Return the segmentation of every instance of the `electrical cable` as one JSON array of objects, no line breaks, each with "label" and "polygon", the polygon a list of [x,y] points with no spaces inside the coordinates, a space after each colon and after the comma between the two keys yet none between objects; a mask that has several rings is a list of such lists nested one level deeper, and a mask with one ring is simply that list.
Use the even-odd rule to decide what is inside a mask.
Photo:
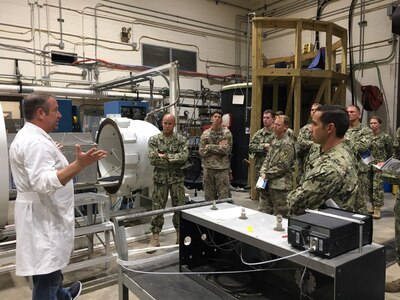
[{"label": "electrical cable", "polygon": [[240,256],[242,263],[248,266],[255,266],[265,264],[267,264],[290,258],[310,252],[310,249],[305,249],[307,250],[301,251],[302,252],[292,254],[285,257],[280,257],[278,258],[265,261],[258,262],[252,263],[244,261],[242,253],[241,254]]},{"label": "electrical cable", "polygon": [[[182,272],[161,272],[143,271],[126,267],[130,265],[129,263],[133,264],[137,263],[133,261],[125,261],[118,259],[117,261],[120,266],[126,270],[132,272],[141,274],[162,275],[194,275],[192,274],[201,275],[226,274],[239,273],[253,273],[257,272],[274,271],[293,271],[293,268],[289,268],[269,269],[258,269],[231,271],[220,271],[200,272],[196,271]],[[156,248],[159,249],[159,247]]]},{"label": "electrical cable", "polygon": [[304,269],[299,283],[300,294],[300,298],[301,300],[304,295],[303,287],[304,283],[304,279],[306,271],[307,270],[310,259],[310,254],[308,251],[308,257],[305,267],[304,265]]},{"label": "electrical cable", "polygon": [[[201,275],[226,274],[252,273],[258,272],[273,271],[293,271],[293,268],[266,269],[252,269],[248,270],[216,271],[203,272],[199,271],[179,272],[162,272],[146,271],[142,271],[137,269],[133,269],[126,266],[138,264],[134,261],[125,261],[117,258],[117,263],[124,269],[128,271],[140,274],[163,275],[194,275],[192,274]],[[292,256],[282,257],[282,259],[293,257]],[[303,253],[296,253],[297,256]],[[157,251],[161,247],[156,247]]]},{"label": "electrical cable", "polygon": [[352,38],[353,22],[353,15],[355,6],[357,2],[357,0],[352,0],[351,5],[350,3],[348,22],[348,26],[349,56],[349,72],[350,80],[351,94],[352,100],[351,104],[354,105],[356,104],[355,96],[354,91],[355,91],[354,86],[355,82],[354,84],[353,64],[354,66],[353,59],[353,42]]},{"label": "electrical cable", "polygon": [[[318,22],[321,18],[322,12],[323,10],[330,0],[325,0],[321,3],[320,4],[320,0],[318,0],[317,9],[316,19]],[[319,50],[320,49],[319,38],[319,31],[316,31],[315,36],[315,50]]]},{"label": "electrical cable", "polygon": [[[154,66],[132,65],[122,64],[110,62],[102,59],[83,59],[85,60],[80,60],[73,63],[73,65],[84,65],[89,62],[94,62],[99,64],[99,67],[104,67],[116,69],[129,70],[142,71],[151,69]],[[201,72],[182,71],[178,71],[179,74],[184,76],[201,77],[219,79],[225,80],[232,79],[244,81],[243,75],[237,74],[219,75]],[[166,79],[165,75],[162,72],[158,71],[162,76]],[[168,85],[169,83],[167,79]]]},{"label": "electrical cable", "polygon": [[[239,244],[240,246],[240,241],[235,240],[229,241],[225,243],[220,244],[216,244],[213,238],[213,234],[211,234],[209,229],[207,229],[207,233],[209,234],[205,235],[210,238],[210,242],[209,243],[206,239],[202,239],[203,243],[207,245],[208,246],[215,247],[220,250],[223,251],[229,251],[227,252],[233,251],[238,248]],[[221,247],[228,245],[229,245],[234,243],[236,243],[238,244],[230,249],[225,249]],[[204,236],[202,235],[206,233],[203,233],[200,229],[200,228],[198,224],[196,224],[196,226],[200,234],[200,236]]]},{"label": "electrical cable", "polygon": [[[235,250],[239,258],[240,257],[241,257],[243,251],[243,247],[241,247],[241,253],[239,253],[239,252],[236,248]],[[273,267],[275,264],[275,262],[272,262],[270,266],[269,265],[268,269],[274,268]],[[250,267],[256,268],[256,266],[252,266]],[[268,254],[270,254],[269,252]],[[271,258],[271,255],[270,256]]]},{"label": "electrical cable", "polygon": [[[309,249],[294,254],[279,258],[256,263],[249,263],[244,261],[242,247],[241,249],[240,256],[242,263],[251,267],[251,269],[245,270],[227,270],[228,266],[224,266],[223,270],[218,269],[214,271],[196,271],[192,270],[188,272],[172,272],[146,271],[130,268],[129,266],[137,265],[137,261],[126,261],[119,259],[117,261],[122,268],[127,271],[139,274],[156,275],[204,275],[208,281],[212,282],[217,285],[223,290],[229,293],[239,294],[243,297],[248,297],[249,295],[257,297],[262,294],[253,291],[251,287],[252,283],[252,278],[249,274],[257,272],[276,271],[289,271],[298,270],[298,268],[255,268],[254,265],[259,265],[269,263],[275,263],[276,261],[285,260],[308,252],[308,259],[303,271],[299,285],[300,291],[300,295],[304,295],[303,290],[303,285],[306,272],[310,260]],[[239,241],[230,241],[217,245],[214,240],[214,234],[210,234],[210,230],[207,231],[208,235],[204,238],[204,234],[197,223],[196,225],[203,241],[207,245],[217,247],[224,251],[229,251],[220,247],[232,244],[237,242],[239,246],[243,244]],[[156,249],[158,250],[178,247],[178,245],[171,245],[173,246],[153,247],[129,251],[129,254],[147,251],[150,249]],[[234,250],[238,255],[239,253],[236,246],[230,250]],[[247,276],[242,276],[236,277],[240,274],[247,274]],[[205,239],[210,238],[210,243]],[[233,264],[231,268],[236,268]],[[208,276],[213,276],[213,279],[212,279]]]}]

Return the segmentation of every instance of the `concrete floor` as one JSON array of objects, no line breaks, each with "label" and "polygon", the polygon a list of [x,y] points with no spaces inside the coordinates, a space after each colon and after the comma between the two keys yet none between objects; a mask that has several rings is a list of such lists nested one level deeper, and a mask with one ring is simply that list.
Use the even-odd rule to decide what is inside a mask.
[{"label": "concrete floor", "polygon": [[[101,300],[118,299],[117,272],[117,265],[114,261],[109,269],[106,270],[102,267],[92,267],[77,271],[65,274],[64,284],[67,286],[76,280],[81,280],[83,284],[83,290],[79,299],[86,300],[94,299]],[[26,278],[15,276],[15,272],[8,272],[6,273],[0,273],[0,299],[31,299],[31,292]],[[385,193],[385,205],[382,210],[382,219],[374,221],[374,230],[373,241],[377,243],[382,243],[394,237],[394,225],[393,208],[395,196],[390,193]],[[233,192],[233,198],[236,204],[247,208],[256,209],[258,204],[249,198],[248,192]],[[396,263],[386,269],[386,280],[388,281],[396,279],[400,277],[400,268]],[[175,242],[175,233],[161,235],[161,245],[172,244]],[[145,248],[149,240],[142,240],[129,244],[134,248],[141,247]],[[385,299],[391,300],[399,299],[400,293],[386,293]],[[130,299],[140,299],[131,293],[130,292]],[[189,194],[193,195],[193,191],[188,191]],[[201,191],[198,196],[202,196]]]}]

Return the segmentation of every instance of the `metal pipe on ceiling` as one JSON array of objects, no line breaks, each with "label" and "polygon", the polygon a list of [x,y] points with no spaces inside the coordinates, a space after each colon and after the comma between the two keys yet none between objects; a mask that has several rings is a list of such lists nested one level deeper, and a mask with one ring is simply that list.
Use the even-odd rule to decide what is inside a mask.
[{"label": "metal pipe on ceiling", "polygon": [[167,80],[168,84],[169,84],[168,80],[164,75],[163,77],[162,71],[168,71],[172,68],[177,68],[177,64],[176,62],[172,62],[172,63],[167,64],[147,70],[134,74],[130,74],[130,75],[115,79],[107,82],[95,84],[94,83],[93,88],[99,90],[109,88],[111,88],[117,85],[119,86],[122,84],[126,84],[140,80],[148,76],[161,76],[165,79]]},{"label": "metal pipe on ceiling", "polygon": [[33,52],[34,58],[33,56],[34,64],[34,76],[35,80],[37,78],[36,67],[36,51],[35,32],[35,22],[34,17],[35,19],[34,8],[34,3],[29,3],[30,7],[31,28],[32,34],[32,40]]},{"label": "metal pipe on ceiling", "polygon": [[63,43],[63,27],[62,25],[64,21],[62,15],[62,2],[63,1],[59,0],[59,16],[58,21],[60,24],[60,43]]},{"label": "metal pipe on ceiling", "polygon": [[[124,99],[126,98],[150,100],[150,95],[145,93],[129,93],[113,91],[103,91],[99,92],[94,90],[88,89],[75,89],[67,88],[47,87],[41,86],[7,85],[0,85],[0,93],[19,94],[27,94],[35,92],[40,92],[51,93],[60,96],[80,97],[84,97],[100,99],[119,98]],[[162,95],[153,94],[153,99],[160,100],[164,99]]]},{"label": "metal pipe on ceiling", "polygon": [[[148,12],[149,13],[143,13],[136,11],[131,10],[123,9],[113,6],[109,6],[103,5],[106,7],[117,10],[121,10],[125,12],[136,13],[144,16],[151,17],[155,18],[154,14],[158,14],[162,16],[158,17],[155,17],[159,20],[163,20],[171,22],[175,19],[180,19],[179,24],[181,24],[209,30],[215,30],[215,28],[220,28],[222,33],[227,34],[235,34],[235,29],[230,27],[224,26],[203,21],[187,17],[180,15],[172,14],[165,12],[160,12],[159,10],[155,10],[134,5],[111,0],[103,0],[106,2],[118,5]],[[169,16],[172,19],[168,19]],[[181,21],[185,19],[185,22]]]},{"label": "metal pipe on ceiling", "polygon": [[[242,73],[241,60],[241,53],[242,41],[241,32],[242,32],[241,28],[242,24],[246,25],[247,27],[247,19],[245,16],[237,15],[235,18],[235,27],[236,31],[235,42],[235,72],[236,74],[240,74]],[[248,32],[245,34],[249,34]]]},{"label": "metal pipe on ceiling", "polygon": [[245,109],[245,124],[246,128],[250,125],[249,122],[249,109],[251,109],[249,106],[249,92],[250,70],[250,60],[251,46],[252,24],[252,20],[256,15],[255,11],[246,15],[248,16],[247,23],[247,32],[246,53],[246,88]]},{"label": "metal pipe on ceiling", "polygon": [[[331,12],[321,15],[321,20],[330,21],[328,22],[337,23],[348,19],[348,11],[348,6],[341,8]],[[293,34],[295,30],[289,31],[286,29],[272,29],[264,31],[267,35],[266,41],[269,41]],[[369,13],[383,9],[386,9],[387,4],[383,4],[378,6],[372,7],[364,12]],[[371,0],[366,2],[368,4],[365,6],[370,6],[373,4],[380,3],[382,0]],[[346,13],[347,15],[342,15],[344,16],[336,17],[344,13]],[[353,16],[357,16],[360,14],[356,12]],[[354,8],[358,8],[357,4]],[[334,16],[336,18],[328,18]],[[400,4],[400,1],[396,1],[399,2]]]}]

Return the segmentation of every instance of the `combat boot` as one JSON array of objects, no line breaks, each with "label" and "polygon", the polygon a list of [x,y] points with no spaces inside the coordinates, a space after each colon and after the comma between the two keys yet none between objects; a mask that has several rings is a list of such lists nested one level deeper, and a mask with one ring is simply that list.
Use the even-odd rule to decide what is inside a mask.
[{"label": "combat boot", "polygon": [[179,244],[180,241],[179,236],[180,238],[180,234],[179,230],[176,230],[176,244]]},{"label": "combat boot", "polygon": [[373,214],[374,212],[374,208],[372,207],[368,207],[367,209],[369,214]]},{"label": "combat boot", "polygon": [[381,217],[381,211],[380,207],[374,207],[373,216],[372,214],[373,219],[380,219]]},{"label": "combat boot", "polygon": [[[153,247],[160,247],[159,234],[153,233],[151,239],[149,243],[148,248]],[[146,253],[151,254],[155,253],[158,250],[152,249],[154,250],[150,250],[146,251]]]},{"label": "combat boot", "polygon": [[389,282],[385,283],[385,290],[386,292],[393,293],[400,292],[400,277],[399,279]]}]

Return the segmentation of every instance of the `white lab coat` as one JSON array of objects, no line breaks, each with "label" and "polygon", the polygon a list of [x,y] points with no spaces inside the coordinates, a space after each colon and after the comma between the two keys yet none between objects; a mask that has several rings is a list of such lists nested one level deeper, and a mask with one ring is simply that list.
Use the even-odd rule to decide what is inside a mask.
[{"label": "white lab coat", "polygon": [[15,206],[16,250],[16,274],[20,276],[27,276],[43,274],[47,274],[63,268],[68,264],[74,241],[74,198],[72,181],[63,186],[58,179],[56,171],[66,166],[68,162],[49,135],[39,127],[31,123],[27,122],[23,128],[18,132],[10,147],[9,153],[11,170],[17,190],[17,197]]}]

